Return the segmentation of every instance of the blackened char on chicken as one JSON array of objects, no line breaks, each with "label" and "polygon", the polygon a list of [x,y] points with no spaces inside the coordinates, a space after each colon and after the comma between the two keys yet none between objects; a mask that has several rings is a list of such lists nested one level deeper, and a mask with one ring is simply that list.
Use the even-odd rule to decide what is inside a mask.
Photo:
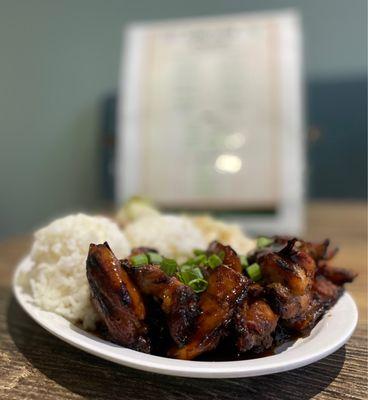
[{"label": "blackened char on chicken", "polygon": [[120,262],[113,254],[107,243],[97,245],[91,243],[86,264],[88,281],[90,286],[92,302],[103,321],[106,325],[110,336],[113,341],[123,346],[147,353],[150,353],[150,343],[147,334],[147,327],[144,321],[146,316],[146,310],[140,293],[127,274],[120,266]]}]

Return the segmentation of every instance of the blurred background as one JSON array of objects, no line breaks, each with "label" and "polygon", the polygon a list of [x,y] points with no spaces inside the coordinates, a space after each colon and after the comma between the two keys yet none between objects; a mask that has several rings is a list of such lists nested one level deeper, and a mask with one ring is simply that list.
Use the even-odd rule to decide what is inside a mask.
[{"label": "blurred background", "polygon": [[307,200],[366,201],[367,187],[367,120],[367,3],[363,0],[319,0],[297,1],[229,0],[225,1],[207,0],[196,1],[144,0],[137,1],[111,0],[57,0],[0,1],[0,238],[28,232],[58,215],[78,210],[91,211],[109,210],[114,206],[113,181],[111,168],[116,142],[116,100],[121,59],[122,31],[130,22],[234,14],[262,10],[276,10],[291,7],[300,13],[303,31],[303,66],[306,122],[305,129],[307,170],[306,191]]}]

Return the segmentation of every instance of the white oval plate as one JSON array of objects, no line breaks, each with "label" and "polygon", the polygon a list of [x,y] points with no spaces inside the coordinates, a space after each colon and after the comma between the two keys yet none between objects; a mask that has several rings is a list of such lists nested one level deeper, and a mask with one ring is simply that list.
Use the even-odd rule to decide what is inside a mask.
[{"label": "white oval plate", "polygon": [[28,256],[18,266],[15,273],[13,284],[13,290],[19,303],[26,312],[40,325],[55,336],[76,347],[94,355],[122,365],[151,372],[177,376],[199,378],[230,378],[258,376],[281,372],[301,367],[321,359],[329,355],[345,344],[352,334],[357,324],[358,314],[356,306],[351,296],[346,292],[337,303],[314,328],[308,337],[297,340],[284,350],[278,349],[277,354],[261,358],[241,361],[211,362],[178,360],[150,355],[127,349],[103,340],[75,326],[62,317],[50,312],[44,311],[35,306],[30,295],[20,284],[17,279],[20,273],[29,270],[32,266],[32,262]]}]

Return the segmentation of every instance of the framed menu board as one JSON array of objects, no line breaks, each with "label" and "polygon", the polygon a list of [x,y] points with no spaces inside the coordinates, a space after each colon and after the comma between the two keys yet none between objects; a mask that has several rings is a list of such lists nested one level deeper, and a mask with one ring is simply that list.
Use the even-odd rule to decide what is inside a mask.
[{"label": "framed menu board", "polygon": [[300,36],[299,17],[292,11],[262,13],[133,24],[124,33],[124,47],[120,90],[117,169],[116,174],[117,200],[121,202],[133,195],[140,194],[150,198],[163,208],[221,212],[243,219],[251,228],[295,232],[301,229],[303,189],[303,163],[300,61]]}]

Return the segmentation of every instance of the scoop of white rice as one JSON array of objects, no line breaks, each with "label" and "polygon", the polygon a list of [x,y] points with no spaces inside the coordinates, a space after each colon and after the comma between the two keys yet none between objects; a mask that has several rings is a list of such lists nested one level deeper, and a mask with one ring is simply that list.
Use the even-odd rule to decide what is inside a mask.
[{"label": "scoop of white rice", "polygon": [[256,241],[248,237],[241,229],[238,225],[226,223],[204,215],[205,216],[192,217],[191,219],[195,225],[201,232],[206,242],[209,243],[215,239],[225,245],[229,245],[239,254],[245,255],[256,247]]},{"label": "scoop of white rice", "polygon": [[128,224],[124,231],[132,247],[137,247],[142,246],[155,248],[160,253],[166,257],[175,259],[181,262],[193,255],[193,250],[197,248],[206,248],[207,244],[200,230],[193,224],[189,218],[183,216],[165,215],[162,214],[143,217],[132,223]]},{"label": "scoop of white rice", "polygon": [[73,323],[82,322],[84,329],[93,329],[98,317],[90,302],[90,294],[85,265],[90,243],[101,243],[107,241],[118,258],[125,258],[130,252],[130,246],[125,236],[114,222],[104,217],[94,217],[82,214],[77,214],[56,220],[49,225],[35,232],[35,240],[31,252],[31,257],[35,264],[30,272],[29,281],[35,303],[44,310],[52,311],[64,317]]},{"label": "scoop of white rice", "polygon": [[149,216],[155,216],[161,213],[153,206],[151,202],[143,198],[136,196],[134,196],[123,205],[116,214],[115,218],[120,227],[124,227],[129,224],[141,218]]}]

